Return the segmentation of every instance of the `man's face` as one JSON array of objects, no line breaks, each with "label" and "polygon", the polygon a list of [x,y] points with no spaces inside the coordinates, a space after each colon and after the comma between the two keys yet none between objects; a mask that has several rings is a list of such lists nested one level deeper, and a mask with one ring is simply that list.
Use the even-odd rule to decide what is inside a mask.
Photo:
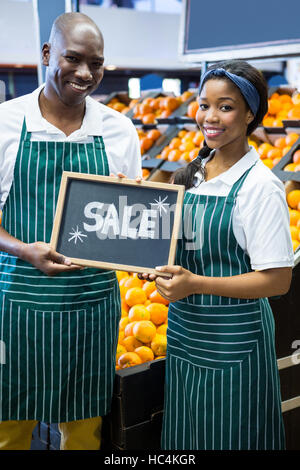
[{"label": "man's face", "polygon": [[71,106],[81,104],[87,96],[97,89],[103,77],[103,61],[104,63],[103,50],[104,47],[102,38],[93,27],[93,26],[87,23],[75,23],[74,26],[64,33],[57,33],[54,44],[50,46],[46,45],[43,46],[43,62],[48,68],[46,83],[46,88],[49,96],[57,97],[65,104]]}]

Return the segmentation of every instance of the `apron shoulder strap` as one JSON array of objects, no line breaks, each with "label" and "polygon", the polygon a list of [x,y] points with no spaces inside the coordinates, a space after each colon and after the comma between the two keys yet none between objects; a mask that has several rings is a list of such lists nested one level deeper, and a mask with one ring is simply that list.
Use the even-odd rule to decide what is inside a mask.
[{"label": "apron shoulder strap", "polygon": [[235,199],[246,178],[248,174],[255,165],[257,163],[255,162],[252,166],[245,171],[241,176],[234,184],[231,189],[230,192],[227,197]]}]

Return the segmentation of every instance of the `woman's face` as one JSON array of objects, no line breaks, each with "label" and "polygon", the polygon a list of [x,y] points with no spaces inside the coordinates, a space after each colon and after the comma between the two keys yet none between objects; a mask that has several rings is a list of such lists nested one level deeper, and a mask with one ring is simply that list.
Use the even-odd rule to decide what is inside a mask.
[{"label": "woman's face", "polygon": [[251,112],[247,107],[245,102],[238,88],[228,80],[224,79],[210,79],[204,84],[199,97],[199,108],[196,117],[196,121],[204,136],[207,144],[210,148],[219,149],[231,143],[241,141],[241,143],[245,142],[248,124],[253,120],[253,116]]}]

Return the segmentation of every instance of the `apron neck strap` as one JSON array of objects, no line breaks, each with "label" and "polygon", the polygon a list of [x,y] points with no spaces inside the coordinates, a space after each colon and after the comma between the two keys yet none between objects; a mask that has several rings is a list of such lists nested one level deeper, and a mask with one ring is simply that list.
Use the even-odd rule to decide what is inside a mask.
[{"label": "apron neck strap", "polygon": [[238,193],[246,178],[251,169],[255,166],[256,162],[252,165],[252,166],[245,171],[241,176],[234,184],[231,189],[229,194],[228,197],[236,199]]},{"label": "apron neck strap", "polygon": [[21,141],[25,141],[29,142],[31,137],[31,132],[28,132],[27,130],[25,116],[24,118],[22,127],[21,136]]}]

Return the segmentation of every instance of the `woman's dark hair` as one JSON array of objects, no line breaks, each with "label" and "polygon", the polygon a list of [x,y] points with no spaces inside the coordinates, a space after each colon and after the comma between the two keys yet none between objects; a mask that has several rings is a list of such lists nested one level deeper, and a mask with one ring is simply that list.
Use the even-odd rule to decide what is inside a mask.
[{"label": "woman's dark hair", "polygon": [[[260,102],[258,110],[252,122],[248,126],[246,135],[249,136],[258,126],[267,112],[268,108],[268,92],[267,85],[262,73],[245,61],[239,60],[233,60],[215,64],[207,69],[212,70],[218,68],[222,68],[229,72],[245,78],[253,84],[260,96]],[[183,184],[187,190],[192,187],[194,182],[195,172],[201,172],[205,179],[205,171],[201,164],[202,159],[208,157],[212,149],[207,146],[204,140],[203,146],[196,159],[189,163],[186,167],[175,172],[172,177],[172,181],[176,184]],[[232,83],[230,79],[225,76],[219,77],[210,76],[208,79],[217,79],[228,80]],[[249,110],[249,105],[244,98],[247,107]],[[201,89],[199,89],[199,94],[201,93]]]}]

